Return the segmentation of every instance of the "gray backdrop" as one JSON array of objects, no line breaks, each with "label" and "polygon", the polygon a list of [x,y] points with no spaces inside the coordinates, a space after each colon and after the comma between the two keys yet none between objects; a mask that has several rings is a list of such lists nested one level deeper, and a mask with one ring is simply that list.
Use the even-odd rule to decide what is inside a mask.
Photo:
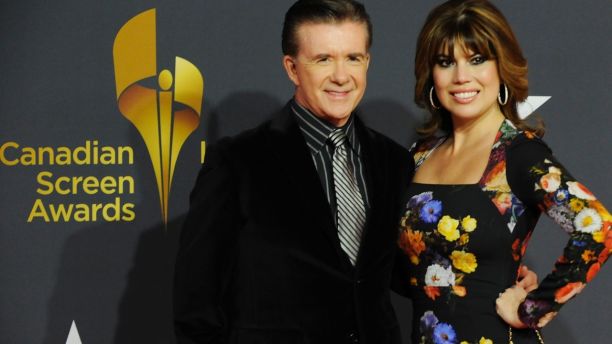
[{"label": "gray backdrop", "polygon": [[[283,16],[292,1],[97,1],[87,0],[47,1],[1,1],[0,6],[0,119],[0,145],[13,141],[23,147],[75,147],[96,139],[100,146],[131,146],[134,151],[134,164],[112,165],[60,165],[12,166],[0,162],[0,343],[65,343],[74,320],[83,343],[172,343],[171,316],[171,279],[178,232],[188,205],[187,197],[199,168],[200,141],[215,142],[219,137],[235,134],[268,118],[269,113],[286,102],[293,90],[281,67],[280,34]],[[607,205],[611,206],[609,111],[611,107],[611,2],[604,0],[522,1],[495,1],[509,19],[530,63],[530,94],[553,97],[538,110],[549,130],[545,138],[560,160]],[[132,124],[121,115],[116,104],[112,51],[114,37],[125,22],[138,13],[157,7],[158,68],[171,68],[174,56],[184,57],[196,65],[205,77],[204,103],[200,126],[187,140],[179,158],[170,197],[168,226],[162,223],[154,175],[144,142]],[[412,103],[414,41],[428,11],[439,1],[388,1],[365,1],[375,28],[368,87],[361,109],[366,122],[407,147],[415,139],[414,130],[425,114]],[[607,266],[585,291],[562,310],[560,316],[543,331],[547,343],[609,343],[612,301],[607,292],[612,285],[612,274]],[[40,196],[36,191],[38,173],[49,170],[55,176],[134,176],[136,192],[119,195],[87,194]],[[28,223],[27,219],[37,198],[45,204],[112,203],[118,196],[121,202],[134,204],[134,221],[43,221],[40,217]],[[542,276],[548,272],[568,237],[548,219],[541,219],[528,251],[526,262]],[[410,302],[394,295],[394,300],[404,331],[409,331]],[[17,149],[6,149],[9,161],[15,158]]]}]

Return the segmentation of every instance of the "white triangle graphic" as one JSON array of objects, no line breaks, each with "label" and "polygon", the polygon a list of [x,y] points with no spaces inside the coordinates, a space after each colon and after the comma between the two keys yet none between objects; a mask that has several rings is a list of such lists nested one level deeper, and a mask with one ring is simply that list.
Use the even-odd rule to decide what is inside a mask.
[{"label": "white triangle graphic", "polygon": [[68,336],[66,342],[66,344],[82,344],[77,328],[77,327],[74,320],[73,320]]},{"label": "white triangle graphic", "polygon": [[517,108],[520,119],[524,119],[533,113],[537,109],[541,106],[551,98],[551,96],[528,96],[528,98],[523,102],[517,104]]}]

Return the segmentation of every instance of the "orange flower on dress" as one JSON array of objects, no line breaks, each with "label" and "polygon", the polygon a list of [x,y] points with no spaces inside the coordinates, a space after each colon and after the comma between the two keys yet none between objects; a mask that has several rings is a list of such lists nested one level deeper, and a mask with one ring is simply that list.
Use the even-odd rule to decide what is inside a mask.
[{"label": "orange flower on dress", "polygon": [[600,201],[596,200],[593,200],[588,202],[589,207],[595,210],[599,214],[603,221],[607,221],[608,223],[612,220],[612,216],[603,205]]},{"label": "orange flower on dress", "polygon": [[485,191],[496,191],[504,193],[508,193],[511,191],[506,179],[506,164],[505,160],[502,160],[493,167],[488,173],[485,177]]},{"label": "orange flower on dress", "polygon": [[400,246],[409,257],[411,262],[415,265],[419,264],[419,254],[425,250],[425,244],[423,240],[423,232],[419,231],[408,230],[403,232],[400,238]]},{"label": "orange flower on dress", "polygon": [[606,236],[604,243],[605,247],[609,249],[612,249],[612,230],[610,230],[610,226],[611,222],[608,222],[608,221],[604,223],[601,230],[607,233]]},{"label": "orange flower on dress", "polygon": [[595,252],[591,250],[585,250],[582,254],[581,256],[584,262],[588,264],[590,262],[595,259]]},{"label": "orange flower on dress", "polygon": [[571,282],[560,288],[555,292],[555,302],[562,304],[566,302],[574,296],[582,291],[586,285],[581,282]]},{"label": "orange flower on dress", "polygon": [[467,293],[466,288],[463,286],[452,286],[453,293],[458,296],[460,297],[464,297]]},{"label": "orange flower on dress", "polygon": [[588,283],[596,276],[599,271],[601,267],[601,265],[598,261],[598,263],[594,263],[589,269],[587,273],[586,280],[587,284]]},{"label": "orange flower on dress", "polygon": [[424,289],[425,293],[430,299],[435,300],[439,295],[440,297],[440,291],[438,287],[432,286],[424,286]]}]

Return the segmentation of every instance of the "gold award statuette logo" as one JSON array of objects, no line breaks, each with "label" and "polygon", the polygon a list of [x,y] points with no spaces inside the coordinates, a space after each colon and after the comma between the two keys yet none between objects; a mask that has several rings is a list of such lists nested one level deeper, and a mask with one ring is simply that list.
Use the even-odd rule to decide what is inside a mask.
[{"label": "gold award statuette logo", "polygon": [[[204,84],[203,78],[198,68],[187,60],[177,56],[175,58],[174,74],[166,68],[158,73],[156,55],[156,9],[150,9],[137,15],[131,19],[119,30],[114,41],[113,52],[117,102],[120,112],[137,128],[145,143],[153,166],[158,188],[162,217],[166,225],[168,220],[168,201],[176,163],[182,146],[191,133],[199,126]],[[158,89],[143,86],[143,81],[150,78],[157,78]]]}]

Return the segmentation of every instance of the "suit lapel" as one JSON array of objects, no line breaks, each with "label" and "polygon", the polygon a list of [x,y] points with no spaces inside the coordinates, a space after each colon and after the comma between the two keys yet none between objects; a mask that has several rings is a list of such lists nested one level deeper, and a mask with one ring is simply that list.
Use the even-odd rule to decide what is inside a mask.
[{"label": "suit lapel", "polygon": [[277,161],[277,166],[283,170],[291,185],[292,189],[287,191],[304,200],[299,203],[305,206],[308,212],[312,215],[310,219],[317,228],[322,231],[337,252],[340,247],[336,230],[330,208],[313,161],[300,129],[288,104],[279,115],[271,120],[271,134],[268,141],[269,150]]},{"label": "suit lapel", "polygon": [[379,213],[380,205],[384,204],[381,197],[384,197],[384,187],[383,183],[384,179],[383,170],[384,165],[381,160],[381,152],[372,134],[358,118],[356,118],[356,127],[362,149],[361,159],[364,165],[365,177],[370,204],[367,221],[362,235],[357,264],[357,266],[362,266],[368,255],[369,247],[373,243],[379,221]]}]

